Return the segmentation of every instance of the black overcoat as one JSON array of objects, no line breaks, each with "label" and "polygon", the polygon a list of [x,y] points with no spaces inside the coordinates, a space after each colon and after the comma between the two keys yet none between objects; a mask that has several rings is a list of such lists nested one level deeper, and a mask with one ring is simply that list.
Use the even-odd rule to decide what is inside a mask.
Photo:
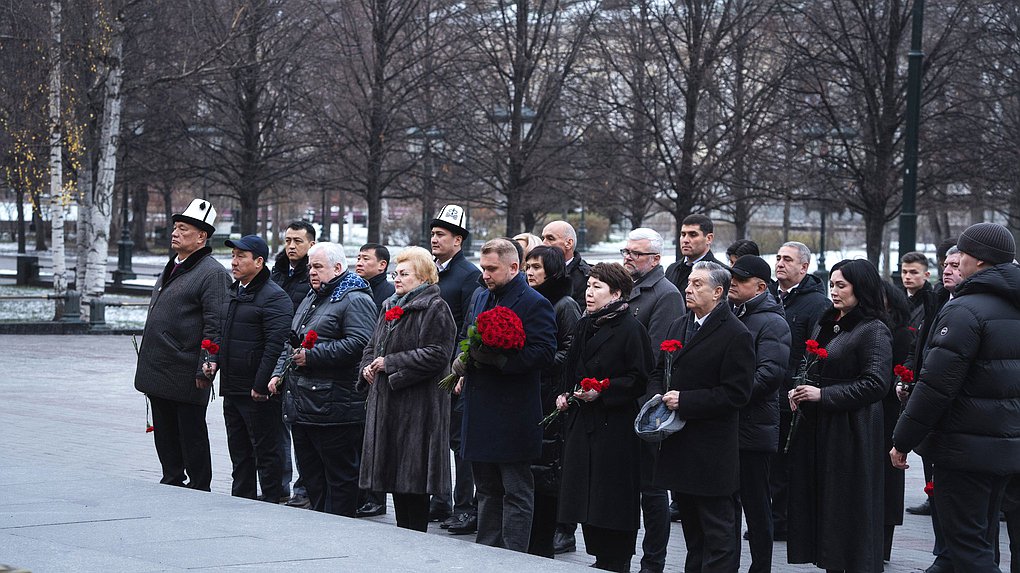
[{"label": "black overcoat", "polygon": [[[882,452],[883,456],[884,478],[884,524],[889,525],[901,525],[903,521],[905,481],[905,472],[892,466],[888,453],[893,448],[892,437],[894,429],[902,408],[901,403],[896,393],[896,379],[894,374],[890,373],[889,391],[882,401],[884,427]],[[904,324],[892,329],[892,362],[893,366],[904,364],[908,359],[915,335],[908,325]]]},{"label": "black overcoat", "polygon": [[[425,494],[448,493],[451,476],[449,439],[450,401],[448,393],[438,386],[438,381],[448,374],[454,349],[456,328],[449,306],[441,299],[438,285],[430,285],[400,307],[405,311],[399,319],[386,321],[384,312],[379,316],[374,333],[366,346],[359,368],[360,372],[378,356],[384,356],[385,372],[380,373],[370,386],[359,373],[358,391],[368,389],[365,430],[360,471],[360,488],[372,491]],[[392,308],[393,302],[386,302],[385,309]]]},{"label": "black overcoat", "polygon": [[[671,324],[666,340],[680,340],[684,346],[674,354],[670,390],[679,390],[679,404],[677,412],[686,422],[685,427],[661,442],[655,466],[654,481],[656,486],[684,494],[702,496],[730,496],[739,488],[739,410],[749,402],[756,362],[752,336],[745,326],[734,316],[729,304],[724,301],[706,317],[703,325],[690,340],[685,340],[688,322],[695,319],[693,311]],[[650,390],[662,388],[667,355],[663,352],[649,382]]]},{"label": "black overcoat", "polygon": [[804,416],[796,432],[790,451],[790,496],[788,514],[788,558],[790,563],[813,563],[822,568],[869,573],[882,571],[883,531],[883,472],[889,456],[883,452],[883,425],[881,401],[888,391],[892,369],[892,341],[889,329],[881,320],[863,317],[859,310],[854,310],[837,322],[836,308],[824,314],[814,337],[828,351],[828,358],[821,362],[818,380],[821,390],[821,402],[802,404]]},{"label": "black overcoat", "polygon": [[[590,316],[583,317],[578,323],[565,368],[565,391],[572,391],[583,378],[610,379],[609,387],[593,401],[573,405],[566,423],[559,514],[559,522],[582,523],[615,530],[635,530],[639,528],[640,500],[639,452],[641,443],[632,429],[638,411],[637,400],[644,393],[653,361],[649,338],[644,328],[629,312],[625,311],[612,318],[592,333]],[[584,341],[586,332],[591,338]]]}]

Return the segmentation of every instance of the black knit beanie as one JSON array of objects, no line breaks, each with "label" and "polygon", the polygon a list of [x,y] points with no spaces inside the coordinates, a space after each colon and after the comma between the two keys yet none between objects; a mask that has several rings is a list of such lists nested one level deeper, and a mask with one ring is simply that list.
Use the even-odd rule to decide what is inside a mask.
[{"label": "black knit beanie", "polygon": [[1013,237],[1006,227],[998,224],[985,222],[972,225],[966,229],[960,237],[957,244],[959,250],[977,259],[993,265],[1012,262],[1015,256],[1015,242]]}]

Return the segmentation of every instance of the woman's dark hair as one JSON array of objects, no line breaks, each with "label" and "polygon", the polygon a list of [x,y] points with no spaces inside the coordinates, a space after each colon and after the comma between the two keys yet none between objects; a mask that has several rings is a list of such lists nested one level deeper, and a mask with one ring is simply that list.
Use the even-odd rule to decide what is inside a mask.
[{"label": "woman's dark hair", "polygon": [[830,274],[840,271],[846,281],[852,285],[854,295],[858,302],[858,308],[863,315],[868,318],[875,318],[885,321],[887,316],[884,302],[882,281],[876,268],[869,261],[861,259],[844,259],[832,267]]},{"label": "woman's dark hair", "polygon": [[726,251],[727,257],[734,256],[738,258],[744,255],[749,255],[760,256],[760,251],[758,246],[754,241],[747,239],[740,239],[730,244]]},{"label": "woman's dark hair", "polygon": [[622,299],[626,300],[628,298],[633,286],[633,279],[627,270],[619,263],[615,263],[600,262],[592,267],[589,274],[589,278],[594,278],[604,283],[609,287],[611,291],[620,291]]},{"label": "woman's dark hair", "polygon": [[563,252],[557,248],[544,245],[540,245],[533,248],[527,255],[526,260],[535,259],[540,259],[545,273],[546,281],[555,280],[565,276],[565,260]]},{"label": "woman's dark hair", "polygon": [[884,280],[882,284],[885,303],[888,315],[887,324],[892,331],[897,327],[903,327],[909,325],[911,314],[911,309],[910,304],[903,289],[898,288],[890,282]]}]

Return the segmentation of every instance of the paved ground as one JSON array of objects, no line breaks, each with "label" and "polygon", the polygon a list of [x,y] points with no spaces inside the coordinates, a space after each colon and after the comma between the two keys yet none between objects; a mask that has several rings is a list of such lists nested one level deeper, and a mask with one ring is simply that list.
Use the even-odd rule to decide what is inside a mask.
[{"label": "paved ground", "polygon": [[[41,571],[169,571],[225,568],[264,571],[290,569],[344,571],[438,571],[487,569],[493,571],[579,571],[594,560],[584,553],[581,536],[577,552],[558,557],[557,562],[478,546],[468,537],[451,536],[433,524],[428,536],[395,528],[392,513],[376,518],[353,520],[229,497],[229,466],[220,399],[210,405],[208,419],[213,450],[214,478],[211,495],[158,485],[159,470],[150,435],[145,434],[145,401],[132,387],[134,353],[129,336],[0,336],[0,347],[4,348],[0,400],[0,562]],[[906,515],[904,525],[896,530],[893,559],[886,572],[922,571],[931,561],[929,518]],[[684,551],[679,524],[673,525],[666,571],[680,572]],[[907,505],[922,501],[920,463],[915,463],[907,475]],[[786,565],[785,543],[776,543],[773,571],[817,571],[814,567]],[[1009,566],[1008,546],[1002,533],[1003,569]],[[742,571],[750,563],[745,542]]]}]

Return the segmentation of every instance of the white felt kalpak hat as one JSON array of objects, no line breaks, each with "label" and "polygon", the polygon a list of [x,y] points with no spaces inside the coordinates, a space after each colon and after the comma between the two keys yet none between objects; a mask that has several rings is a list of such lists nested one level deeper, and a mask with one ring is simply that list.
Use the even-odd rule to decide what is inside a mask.
[{"label": "white felt kalpak hat", "polygon": [[470,233],[466,227],[466,214],[461,206],[454,204],[447,204],[442,207],[436,217],[430,224],[430,228],[438,226],[445,228],[456,234],[460,235],[466,239]]},{"label": "white felt kalpak hat", "polygon": [[188,207],[183,213],[173,215],[171,219],[175,222],[183,222],[191,224],[211,235],[215,232],[214,224],[216,216],[216,211],[208,201],[201,199],[194,199]]}]

